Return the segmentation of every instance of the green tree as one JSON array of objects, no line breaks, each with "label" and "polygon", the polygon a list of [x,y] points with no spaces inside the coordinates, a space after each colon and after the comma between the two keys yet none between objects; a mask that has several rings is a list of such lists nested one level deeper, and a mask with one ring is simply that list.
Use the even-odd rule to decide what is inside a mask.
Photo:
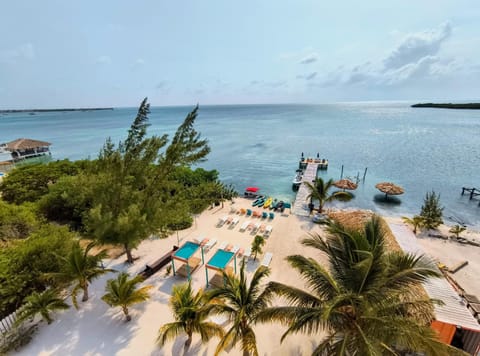
[{"label": "green tree", "polygon": [[127,139],[116,147],[108,138],[100,154],[94,171],[96,178],[93,205],[87,220],[87,227],[100,242],[123,245],[129,262],[133,263],[132,249],[136,248],[140,242],[152,234],[164,229],[169,222],[167,213],[175,193],[175,185],[168,180],[177,167],[186,166],[202,161],[210,150],[207,144],[193,128],[194,121],[197,115],[198,107],[193,110],[179,127],[168,146],[167,135],[146,137],[148,124],[149,105],[145,97],[139,108],[138,113],[128,133]]},{"label": "green tree", "polygon": [[438,195],[433,191],[430,193],[427,192],[425,197],[423,206],[421,207],[421,211],[420,215],[424,220],[424,227],[427,229],[436,229],[439,225],[443,223],[442,217],[444,208],[440,204],[440,195]]},{"label": "green tree", "polygon": [[231,326],[220,341],[216,349],[215,354],[216,355],[229,346],[233,347],[240,342],[244,356],[251,355],[258,356],[257,343],[253,325],[258,321],[257,316],[268,307],[272,295],[261,283],[264,278],[268,276],[270,272],[269,268],[262,266],[256,270],[249,284],[247,282],[245,271],[245,261],[242,261],[239,278],[235,274],[230,274],[223,271],[223,275],[225,283],[223,287],[214,289],[208,294],[208,298],[215,307],[212,311],[213,313],[227,316]]},{"label": "green tree", "polygon": [[123,272],[118,275],[116,279],[108,279],[106,286],[106,293],[102,298],[102,300],[112,307],[121,307],[127,321],[131,320],[128,308],[133,305],[146,301],[149,297],[148,291],[153,287],[149,285],[137,289],[137,285],[143,281],[143,277],[139,276],[129,279],[128,273]]},{"label": "green tree", "polygon": [[94,242],[89,243],[84,250],[78,241],[73,245],[71,250],[67,257],[61,257],[64,262],[63,271],[46,274],[46,278],[65,282],[74,281],[74,286],[71,293],[72,303],[78,310],[77,296],[79,291],[83,290],[82,302],[88,301],[88,287],[91,281],[109,272],[114,272],[114,270],[100,267],[101,262],[107,255],[105,249],[95,254],[90,254],[90,252],[95,245]]},{"label": "green tree", "polygon": [[55,311],[68,309],[69,307],[59,295],[58,291],[54,289],[48,289],[42,292],[34,292],[29,296],[24,299],[26,303],[17,314],[16,325],[20,324],[26,320],[35,317],[35,315],[40,314],[43,320],[49,324],[53,321],[52,314]]},{"label": "green tree", "polygon": [[40,223],[38,217],[36,216],[34,208],[32,204],[25,204],[19,205],[9,204],[1,200],[0,201],[0,240],[5,242],[12,239],[22,239],[26,238],[35,230],[39,227]]},{"label": "green tree", "polygon": [[350,230],[338,223],[331,223],[328,228],[329,236],[325,239],[315,233],[301,242],[306,246],[312,247],[326,255],[329,261],[328,269],[319,264],[316,259],[298,255],[289,256],[287,260],[293,268],[299,272],[308,287],[307,291],[276,282],[269,282],[268,290],[285,299],[289,305],[269,308],[260,314],[258,320],[265,322],[278,321],[288,327],[281,340],[289,335],[301,332],[312,334],[323,331],[328,335],[320,342],[314,351],[313,355],[366,355],[401,354],[408,351],[419,351],[431,355],[454,355],[456,350],[443,344],[438,340],[435,331],[428,326],[433,317],[432,299],[424,298],[419,284],[431,277],[439,277],[439,273],[432,262],[424,257],[400,252],[386,252],[385,236],[378,217],[374,217],[365,224],[363,231]]},{"label": "green tree", "polygon": [[307,200],[309,199],[312,204],[314,200],[318,200],[319,204],[318,212],[321,213],[325,204],[336,200],[345,201],[352,199],[352,195],[350,193],[342,191],[336,191],[330,194],[329,195],[329,190],[334,187],[333,182],[334,184],[333,178],[326,181],[319,177],[313,183],[304,182],[307,186],[309,190],[309,195],[307,196]]},{"label": "green tree", "polygon": [[256,235],[253,241],[252,240],[251,252],[254,253],[254,260],[256,260],[257,256],[257,254],[261,254],[263,252],[262,249],[266,242],[263,236],[259,235]]},{"label": "green tree", "polygon": [[424,224],[424,219],[422,216],[416,215],[412,217],[414,218],[402,217],[402,220],[407,224],[411,225],[413,228],[414,235],[415,234],[417,233],[417,229],[422,228]]},{"label": "green tree", "polygon": [[200,335],[202,342],[207,342],[213,337],[222,337],[224,333],[222,327],[217,324],[207,320],[214,305],[209,304],[206,299],[202,288],[194,294],[190,283],[173,286],[172,293],[169,302],[170,307],[174,315],[175,321],[164,325],[160,328],[157,342],[162,348],[168,340],[172,340],[182,334],[186,334],[188,338],[185,342],[185,353],[190,348],[194,332]]},{"label": "green tree", "polygon": [[449,231],[449,232],[454,234],[457,239],[459,238],[461,233],[466,230],[466,228],[457,224],[458,225],[454,225]]},{"label": "green tree", "polygon": [[[0,248],[0,319],[11,313],[22,305],[25,297],[35,292],[40,292],[52,286],[52,283],[44,278],[45,273],[57,272],[61,270],[63,263],[61,256],[65,256],[70,252],[75,234],[68,231],[67,227],[59,226],[51,224],[47,224],[40,227],[23,240],[14,240],[4,248]],[[54,287],[62,285],[53,284]]]}]

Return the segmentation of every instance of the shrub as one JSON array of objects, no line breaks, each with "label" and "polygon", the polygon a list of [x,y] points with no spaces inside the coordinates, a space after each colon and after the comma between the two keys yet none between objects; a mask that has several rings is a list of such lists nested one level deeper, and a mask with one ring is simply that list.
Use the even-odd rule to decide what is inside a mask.
[{"label": "shrub", "polygon": [[420,216],[424,219],[423,226],[427,229],[436,229],[439,225],[443,223],[442,216],[444,208],[440,206],[440,195],[438,195],[433,191],[430,193],[427,192],[425,197],[423,207],[422,205]]}]

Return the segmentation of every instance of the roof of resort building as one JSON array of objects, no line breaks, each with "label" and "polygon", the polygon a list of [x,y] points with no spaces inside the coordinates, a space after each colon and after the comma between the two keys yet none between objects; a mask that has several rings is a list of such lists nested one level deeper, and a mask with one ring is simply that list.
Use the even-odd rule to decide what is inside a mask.
[{"label": "roof of resort building", "polygon": [[[441,322],[453,325],[458,325],[464,328],[476,331],[480,331],[480,325],[468,309],[465,303],[453,288],[451,284],[444,278],[432,278],[422,284],[430,298],[440,300],[445,304],[434,306],[435,319]],[[424,252],[417,242],[416,237],[410,229],[403,224],[389,223],[390,228],[403,251],[416,254],[424,254]]]},{"label": "roof of resort building", "polygon": [[7,150],[12,151],[30,149],[41,147],[49,146],[52,144],[51,143],[43,141],[36,140],[25,138],[20,138],[13,141],[9,142],[5,144]]}]

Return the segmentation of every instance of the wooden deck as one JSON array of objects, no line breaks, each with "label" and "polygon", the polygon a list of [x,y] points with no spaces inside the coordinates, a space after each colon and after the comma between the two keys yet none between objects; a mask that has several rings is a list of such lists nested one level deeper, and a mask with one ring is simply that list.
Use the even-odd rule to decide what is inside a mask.
[{"label": "wooden deck", "polygon": [[308,204],[307,197],[309,195],[309,191],[308,187],[303,182],[308,182],[310,183],[317,178],[318,163],[307,163],[307,166],[303,175],[302,179],[302,183],[299,188],[296,197],[293,207],[292,212],[297,215],[302,216],[309,216],[310,212],[308,208]]}]

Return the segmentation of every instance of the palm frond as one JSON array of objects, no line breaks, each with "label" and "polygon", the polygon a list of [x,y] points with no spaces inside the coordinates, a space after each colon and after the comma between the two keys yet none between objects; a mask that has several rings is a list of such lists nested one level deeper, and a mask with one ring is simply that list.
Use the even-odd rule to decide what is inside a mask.
[{"label": "palm frond", "polygon": [[183,323],[179,322],[171,322],[173,323],[168,323],[162,326],[159,331],[159,334],[156,341],[159,346],[162,347],[166,344],[165,343],[169,341],[174,339],[185,332],[185,327]]}]

